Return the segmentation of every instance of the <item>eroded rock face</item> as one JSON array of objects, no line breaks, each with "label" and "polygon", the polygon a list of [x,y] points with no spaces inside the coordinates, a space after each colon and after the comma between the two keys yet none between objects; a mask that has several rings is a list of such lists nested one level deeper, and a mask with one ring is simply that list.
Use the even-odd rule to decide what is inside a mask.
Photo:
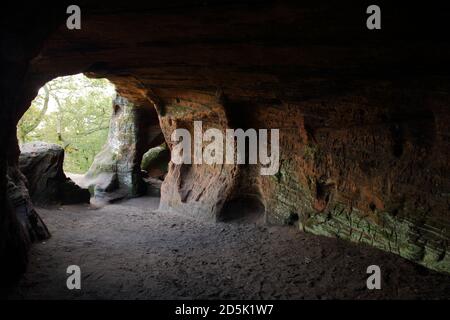
[{"label": "eroded rock face", "polygon": [[178,103],[166,105],[166,114],[160,118],[167,139],[174,128],[187,128],[192,133],[191,118],[200,119],[214,127],[280,128],[280,171],[272,176],[261,176],[256,165],[234,166],[227,171],[226,166],[180,165],[169,164],[169,173],[163,185],[162,205],[187,213],[213,217],[225,221],[231,205],[242,196],[260,202],[269,223],[294,224],[308,232],[366,243],[397,254],[439,271],[449,271],[450,259],[448,246],[449,238],[448,194],[441,191],[449,189],[448,150],[444,132],[440,131],[448,120],[443,108],[450,102],[450,95],[416,86],[411,92],[398,84],[373,82],[373,90],[366,87],[354,88],[350,93],[324,98],[316,98],[300,103],[271,105],[248,103],[235,105],[210,96],[210,100],[203,102],[201,115],[198,106],[185,107],[183,98]]},{"label": "eroded rock face", "polygon": [[110,122],[110,126],[108,138],[103,148],[95,158],[90,168],[80,183],[90,189],[94,198],[98,201],[111,201],[129,196],[136,196],[142,192],[142,181],[140,176],[139,159],[137,159],[137,145],[138,135],[136,123],[135,106],[125,98],[118,96],[114,99],[113,108],[113,114]]},{"label": "eroded rock face", "polygon": [[143,155],[141,165],[141,169],[145,172],[147,176],[158,179],[163,180],[167,172],[168,168],[168,164],[170,160],[170,152],[166,144],[164,144],[150,149]]},{"label": "eroded rock face", "polygon": [[[225,202],[232,197],[238,180],[240,169],[239,165],[229,164],[206,165],[194,164],[175,164],[170,161],[168,173],[162,185],[160,210],[174,210],[202,219],[211,219],[216,220],[219,216]],[[194,120],[202,119],[203,123],[203,130],[214,128],[224,130],[229,127],[225,108],[220,102],[220,98],[215,95],[199,94],[195,102],[182,96],[174,101],[174,104],[165,104],[164,116],[160,114],[161,127],[170,148],[173,149],[174,142],[170,140],[172,132],[176,129],[182,128],[188,130],[193,138],[194,134]]]},{"label": "eroded rock face", "polygon": [[170,161],[170,151],[166,143],[164,143],[156,147],[151,148],[143,155],[141,163],[141,169],[144,177],[143,179],[145,183],[146,187],[146,194],[152,196],[161,196],[161,189],[162,183],[167,173],[168,169],[168,165]]},{"label": "eroded rock face", "polygon": [[35,209],[29,194],[28,185],[28,181],[16,166],[10,166],[8,169],[8,193],[10,201],[16,212],[19,221],[23,228],[27,246],[34,242],[44,240],[49,238],[50,234],[46,226]]},{"label": "eroded rock face", "polygon": [[127,197],[134,197],[145,193],[146,184],[144,183],[141,171],[141,162],[143,154],[150,146],[154,146],[162,141],[163,137],[158,124],[158,119],[155,110],[133,104],[128,99],[118,95],[113,102],[113,112],[110,124],[108,138],[103,148],[95,158],[89,170],[78,182],[80,185],[89,189],[97,204],[113,201]]},{"label": "eroded rock face", "polygon": [[21,145],[21,153],[19,159],[19,168],[26,178],[27,182],[27,186],[33,203],[37,204],[46,205],[56,203],[64,204],[83,203],[89,202],[90,196],[89,191],[79,187],[65,175],[63,169],[64,153],[64,149],[58,145],[41,142],[32,142]]}]

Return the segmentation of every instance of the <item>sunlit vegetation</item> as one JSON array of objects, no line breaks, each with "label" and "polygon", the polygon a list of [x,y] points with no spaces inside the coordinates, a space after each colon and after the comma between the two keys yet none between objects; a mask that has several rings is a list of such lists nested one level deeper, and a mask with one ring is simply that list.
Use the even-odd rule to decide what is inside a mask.
[{"label": "sunlit vegetation", "polygon": [[112,111],[112,99],[115,93],[114,87],[107,79],[91,79],[80,74],[72,76],[60,77],[49,82],[41,89],[28,110],[18,123],[17,134],[20,144],[35,141],[41,141],[55,143],[64,148],[65,152],[64,170],[68,172],[83,173],[87,171],[95,156],[100,150],[107,138],[110,118]]}]

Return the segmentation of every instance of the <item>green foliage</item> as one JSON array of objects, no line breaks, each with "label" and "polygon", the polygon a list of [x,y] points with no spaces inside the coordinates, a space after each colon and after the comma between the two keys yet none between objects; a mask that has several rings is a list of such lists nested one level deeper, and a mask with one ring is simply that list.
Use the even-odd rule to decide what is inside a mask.
[{"label": "green foliage", "polygon": [[[64,171],[82,174],[88,170],[95,156],[101,149],[107,138],[112,109],[112,100],[114,93],[114,86],[105,79],[90,79],[82,75],[76,75],[57,78],[46,84],[45,88],[41,89],[29,109],[23,116],[18,125],[18,136],[20,143],[35,141],[44,141],[61,145],[65,150]],[[45,106],[46,96],[48,96],[48,107]]]}]

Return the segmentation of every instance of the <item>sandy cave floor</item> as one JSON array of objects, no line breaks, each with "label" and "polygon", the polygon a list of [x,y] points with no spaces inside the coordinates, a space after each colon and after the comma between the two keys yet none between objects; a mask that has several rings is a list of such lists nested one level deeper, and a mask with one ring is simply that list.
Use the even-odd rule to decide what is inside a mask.
[{"label": "sandy cave floor", "polygon": [[[8,296],[13,299],[288,299],[383,299],[450,298],[450,275],[438,274],[393,255],[365,246],[352,244],[345,241],[305,234],[292,227],[269,226],[249,224],[203,222],[174,213],[157,212],[159,198],[138,198],[109,205],[101,209],[93,209],[86,205],[74,205],[38,210],[52,233],[51,239],[33,246],[30,255],[30,264],[27,272],[20,283]],[[382,272],[382,290],[368,290],[366,286],[366,267],[373,264],[380,265]],[[66,286],[66,268],[73,264],[81,266],[82,290],[68,290]]]}]

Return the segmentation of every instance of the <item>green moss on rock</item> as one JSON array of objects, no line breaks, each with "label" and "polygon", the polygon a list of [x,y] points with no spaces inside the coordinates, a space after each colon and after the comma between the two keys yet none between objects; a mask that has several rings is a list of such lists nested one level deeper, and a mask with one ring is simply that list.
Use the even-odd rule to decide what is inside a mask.
[{"label": "green moss on rock", "polygon": [[407,259],[423,265],[427,267],[438,271],[450,273],[450,261],[447,243],[449,242],[448,235],[443,232],[436,232],[433,226],[426,223],[420,225],[404,217],[393,217],[391,213],[383,211],[375,213],[378,223],[374,223],[362,212],[354,208],[350,209],[342,204],[337,203],[326,213],[316,213],[311,215],[304,223],[304,230],[314,234],[332,237],[337,237],[356,242],[365,243],[383,250],[397,254]]}]

